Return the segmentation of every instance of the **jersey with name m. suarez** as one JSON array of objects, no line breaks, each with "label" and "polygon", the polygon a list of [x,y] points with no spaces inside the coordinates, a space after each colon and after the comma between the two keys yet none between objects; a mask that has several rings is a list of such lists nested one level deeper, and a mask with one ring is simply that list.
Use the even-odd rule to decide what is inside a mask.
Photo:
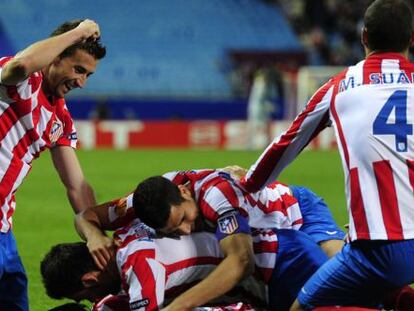
[{"label": "jersey with name m. suarez", "polygon": [[286,132],[279,136],[269,145],[249,171],[241,185],[248,191],[255,191],[275,179],[280,173],[319,132],[332,123],[334,127],[344,170],[347,202],[350,221],[349,234],[351,240],[363,239],[382,240],[401,240],[414,238],[414,140],[413,134],[414,112],[414,66],[399,53],[375,53],[334,77],[317,91]]},{"label": "jersey with name m. suarez", "polygon": [[43,74],[39,71],[34,73],[22,82],[12,86],[2,84],[1,79],[2,68],[14,57],[1,57],[0,62],[0,142],[1,147],[0,160],[0,232],[8,232],[12,226],[12,216],[16,206],[14,194],[31,168],[32,161],[45,149],[55,146],[67,146],[76,147],[77,139],[73,121],[63,98],[54,98],[49,101],[42,89]]},{"label": "jersey with name m. suarez", "polygon": [[[116,257],[118,268],[121,274],[122,289],[129,295],[131,310],[156,310],[171,301],[176,297],[205,278],[221,262],[224,257],[220,249],[218,242],[213,233],[201,232],[177,238],[156,238],[152,230],[136,219],[130,225],[116,231],[114,237],[120,244]],[[275,265],[278,247],[277,234],[272,230],[268,229],[252,230],[253,245],[255,254],[256,269],[259,273],[260,279],[252,276],[243,281],[230,293],[216,301],[210,302],[214,305],[242,302],[249,303],[259,309],[265,308],[267,300],[266,296],[265,283],[269,280]]]},{"label": "jersey with name m. suarez", "polygon": [[233,211],[237,211],[240,215],[248,219],[248,225],[253,228],[299,229],[303,222],[302,217],[298,203],[288,186],[278,182],[274,182],[260,191],[253,193],[249,193],[245,191],[239,186],[237,181],[233,179],[229,173],[220,170],[204,169],[199,170],[169,172],[163,175],[177,185],[181,184],[189,186],[202,213],[206,220],[214,224],[216,223],[220,216]]}]

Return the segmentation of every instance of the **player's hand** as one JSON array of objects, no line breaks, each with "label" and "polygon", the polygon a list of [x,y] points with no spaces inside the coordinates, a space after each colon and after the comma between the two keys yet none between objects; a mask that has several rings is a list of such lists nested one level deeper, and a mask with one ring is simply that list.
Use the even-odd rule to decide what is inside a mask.
[{"label": "player's hand", "polygon": [[108,264],[108,262],[112,260],[115,256],[117,245],[113,239],[102,234],[100,235],[94,235],[93,237],[89,237],[87,244],[90,253],[95,263],[100,270],[104,270]]},{"label": "player's hand", "polygon": [[90,38],[94,40],[97,40],[100,36],[100,31],[99,26],[96,22],[92,20],[87,19],[83,21],[76,27],[76,28],[81,31],[82,35],[82,39],[80,40],[84,41]]},{"label": "player's hand", "polygon": [[233,166],[227,166],[221,169],[221,170],[226,172],[230,174],[233,178],[238,179],[240,179],[246,175],[247,171],[246,169],[236,165],[231,165]]}]

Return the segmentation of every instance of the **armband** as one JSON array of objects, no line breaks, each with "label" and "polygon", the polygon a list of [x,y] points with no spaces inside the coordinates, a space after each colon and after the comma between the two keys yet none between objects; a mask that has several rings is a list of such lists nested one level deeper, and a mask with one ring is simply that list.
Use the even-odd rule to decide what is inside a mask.
[{"label": "armband", "polygon": [[251,232],[250,227],[248,223],[248,219],[239,214],[237,211],[233,211],[224,214],[219,217],[217,221],[216,237],[219,241],[228,236],[234,234],[239,233],[243,233],[250,234]]}]

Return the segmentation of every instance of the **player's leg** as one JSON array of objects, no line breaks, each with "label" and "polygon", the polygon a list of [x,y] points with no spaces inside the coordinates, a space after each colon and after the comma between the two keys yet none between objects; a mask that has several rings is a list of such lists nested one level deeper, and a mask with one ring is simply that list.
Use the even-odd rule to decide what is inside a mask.
[{"label": "player's leg", "polygon": [[0,280],[0,305],[4,310],[13,311],[25,311],[29,310],[27,292],[27,278],[20,258],[18,254],[15,240],[11,230],[7,233],[0,233],[0,254],[2,266],[2,272]]},{"label": "player's leg", "polygon": [[321,267],[305,284],[298,295],[298,300],[305,310],[318,306],[340,305],[345,306],[355,306],[375,308],[380,306],[386,294],[414,281],[414,272],[412,268],[412,262],[414,262],[414,239],[405,241],[358,241],[344,246],[343,250]]},{"label": "player's leg", "polygon": [[293,195],[298,201],[303,219],[303,224],[300,230],[311,236],[314,241],[319,244],[327,255],[331,257],[341,250],[344,244],[345,232],[338,227],[327,205],[322,198],[307,188],[299,186],[290,186]]},{"label": "player's leg", "polygon": [[276,257],[276,264],[269,285],[269,300],[270,310],[288,310],[295,299],[300,289],[312,274],[324,263],[329,259],[318,245],[305,233],[294,230],[282,229],[276,231],[278,238],[279,247]]}]

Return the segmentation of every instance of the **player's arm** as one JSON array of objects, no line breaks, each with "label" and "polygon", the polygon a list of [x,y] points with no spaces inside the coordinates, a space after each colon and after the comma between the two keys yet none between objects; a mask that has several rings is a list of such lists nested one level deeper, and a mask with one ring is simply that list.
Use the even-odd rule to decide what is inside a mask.
[{"label": "player's arm", "polygon": [[97,266],[102,270],[113,256],[115,251],[115,245],[113,239],[107,237],[104,230],[114,230],[130,222],[134,217],[133,209],[127,207],[127,200],[133,199],[131,194],[128,197],[115,200],[98,205],[89,207],[85,210],[77,214],[75,218],[75,227],[81,238],[87,242],[87,246]]},{"label": "player's arm", "polygon": [[259,158],[250,168],[245,177],[241,180],[241,184],[247,192],[256,192],[272,182],[276,181],[282,171],[309,143],[316,135],[330,124],[329,113],[330,105],[333,92],[333,80],[331,80],[317,91],[310,100],[305,108],[296,118],[287,130],[283,134],[276,137],[269,145],[259,157]]},{"label": "player's arm", "polygon": [[87,208],[87,207],[96,205],[96,202],[93,189],[85,179],[84,175],[74,149],[68,146],[56,146],[51,149],[52,160],[60,178],[65,187],[69,201],[75,213],[77,213]]},{"label": "player's arm", "polygon": [[247,172],[247,169],[244,168],[237,165],[230,165],[232,166],[227,166],[220,169],[221,170],[226,172],[230,174],[234,179],[239,180],[245,176]]},{"label": "player's arm", "polygon": [[87,242],[87,246],[92,257],[95,263],[99,269],[103,270],[111,259],[115,254],[115,246],[114,241],[105,234],[104,227],[104,223],[108,216],[108,209],[112,202],[108,202],[97,206],[92,206],[79,213],[75,217],[75,226],[77,231],[81,238]]},{"label": "player's arm", "polygon": [[83,20],[76,28],[57,36],[52,37],[36,42],[20,52],[10,61],[5,65],[1,73],[1,83],[7,85],[15,85],[24,80],[33,73],[38,71],[48,65],[68,47],[77,42],[91,38],[97,38],[100,36],[100,32],[98,24],[91,20]]},{"label": "player's arm", "polygon": [[182,294],[163,310],[166,311],[182,311],[191,310],[208,302],[224,294],[233,288],[245,277],[254,272],[254,257],[253,252],[252,239],[250,235],[245,233],[235,233],[227,236],[220,241],[220,247],[225,256],[224,260],[202,281]]}]

